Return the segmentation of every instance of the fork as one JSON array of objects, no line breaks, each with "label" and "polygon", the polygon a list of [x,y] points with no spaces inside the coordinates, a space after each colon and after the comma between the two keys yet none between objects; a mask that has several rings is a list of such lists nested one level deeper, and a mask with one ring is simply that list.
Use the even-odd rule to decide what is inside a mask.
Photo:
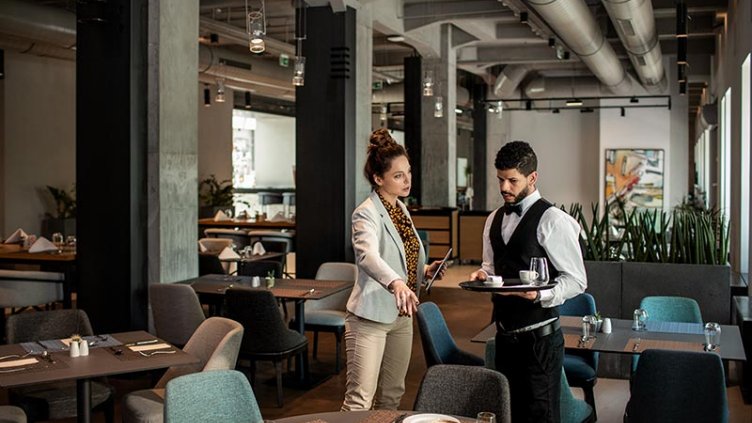
[{"label": "fork", "polygon": [[27,353],[22,355],[16,354],[9,355],[0,357],[0,361],[11,358],[24,358],[28,356],[32,355],[32,352],[27,352]]},{"label": "fork", "polygon": [[156,350],[158,351],[146,352],[142,351],[138,351],[138,353],[144,357],[150,357],[157,354],[171,354],[176,353],[176,350]]}]

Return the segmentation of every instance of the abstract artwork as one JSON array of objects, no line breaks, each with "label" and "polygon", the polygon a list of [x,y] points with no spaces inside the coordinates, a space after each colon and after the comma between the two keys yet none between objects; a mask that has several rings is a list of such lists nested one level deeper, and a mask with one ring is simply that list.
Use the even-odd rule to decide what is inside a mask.
[{"label": "abstract artwork", "polygon": [[618,207],[619,202],[623,203],[626,211],[636,208],[641,209],[663,209],[664,161],[664,151],[660,149],[606,149],[605,176],[605,198],[608,210],[614,212]]}]

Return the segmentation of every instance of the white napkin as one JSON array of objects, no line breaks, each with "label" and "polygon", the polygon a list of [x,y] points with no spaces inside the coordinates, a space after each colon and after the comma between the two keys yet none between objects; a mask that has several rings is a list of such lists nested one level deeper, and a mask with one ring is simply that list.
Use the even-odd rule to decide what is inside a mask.
[{"label": "white napkin", "polygon": [[261,242],[256,242],[253,247],[252,252],[253,255],[261,255],[266,254],[266,252]]},{"label": "white napkin", "polygon": [[[219,254],[218,256],[220,260],[227,259],[238,259],[241,257],[233,249],[229,247],[225,247]],[[232,274],[236,272],[237,268],[237,262],[221,262],[222,266],[227,274]]]},{"label": "white napkin", "polygon": [[199,248],[199,252],[203,253],[208,251],[208,249],[200,239],[198,242]]},{"label": "white napkin", "polygon": [[146,351],[172,348],[172,346],[166,343],[156,343],[158,344],[143,345],[137,346],[133,346],[127,347],[131,350],[135,352],[142,351]]},{"label": "white napkin", "polygon": [[198,240],[199,248],[199,252],[205,252],[209,253],[216,254],[220,253],[224,248],[232,245],[232,240],[223,238],[203,238]]},{"label": "white napkin", "polygon": [[278,211],[271,219],[268,220],[271,222],[282,222],[287,221],[287,219],[282,211]]},{"label": "white napkin", "polygon": [[24,240],[22,239],[27,237],[27,235],[23,229],[19,228],[11,234],[4,242],[6,244],[10,244],[19,243],[23,241]]},{"label": "white napkin", "polygon": [[220,209],[215,215],[213,219],[215,220],[213,221],[227,221],[232,219]]},{"label": "white napkin", "polygon": [[23,359],[13,360],[8,361],[4,361],[0,362],[0,368],[5,368],[23,366],[32,365],[37,363],[39,361],[35,358],[27,358]]},{"label": "white napkin", "polygon": [[44,237],[39,237],[31,246],[28,251],[31,253],[36,253],[53,251],[57,251],[58,247]]}]

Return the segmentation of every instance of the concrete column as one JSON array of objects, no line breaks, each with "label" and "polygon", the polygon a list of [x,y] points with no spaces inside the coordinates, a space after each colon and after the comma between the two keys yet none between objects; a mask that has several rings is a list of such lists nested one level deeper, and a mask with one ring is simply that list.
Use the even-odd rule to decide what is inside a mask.
[{"label": "concrete column", "polygon": [[[432,69],[436,83],[433,97],[424,96],[422,103],[421,172],[421,205],[426,206],[456,206],[456,116],[455,112],[456,98],[456,53],[452,45],[451,25],[445,23],[441,28],[441,57],[437,59],[423,59],[423,70]],[[434,117],[436,101],[438,96],[442,96],[443,117]]]},{"label": "concrete column", "polygon": [[355,157],[355,166],[354,170],[355,180],[355,203],[359,204],[371,191],[371,186],[362,174],[365,163],[366,151],[372,127],[371,115],[372,94],[373,36],[373,20],[372,3],[362,5],[356,14],[356,49],[355,62],[356,106],[354,151]]}]

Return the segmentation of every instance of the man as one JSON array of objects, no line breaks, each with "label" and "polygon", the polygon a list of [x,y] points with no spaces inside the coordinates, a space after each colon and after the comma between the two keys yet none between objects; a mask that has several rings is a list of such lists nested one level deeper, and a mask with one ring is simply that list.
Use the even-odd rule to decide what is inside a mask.
[{"label": "man", "polygon": [[513,422],[558,422],[560,418],[559,406],[561,370],[563,361],[564,343],[558,320],[558,305],[584,291],[586,287],[586,277],[579,241],[580,226],[573,218],[542,198],[536,187],[537,177],[537,157],[528,143],[515,141],[503,146],[497,154],[495,162],[500,192],[505,202],[504,206],[491,213],[486,222],[483,234],[483,263],[481,269],[470,274],[471,280],[485,280],[492,275],[499,275],[506,279],[519,278],[519,270],[528,270],[531,257],[547,257],[550,281],[559,283],[550,290],[493,294],[494,320],[497,326],[496,345],[496,368],[509,379]]}]

